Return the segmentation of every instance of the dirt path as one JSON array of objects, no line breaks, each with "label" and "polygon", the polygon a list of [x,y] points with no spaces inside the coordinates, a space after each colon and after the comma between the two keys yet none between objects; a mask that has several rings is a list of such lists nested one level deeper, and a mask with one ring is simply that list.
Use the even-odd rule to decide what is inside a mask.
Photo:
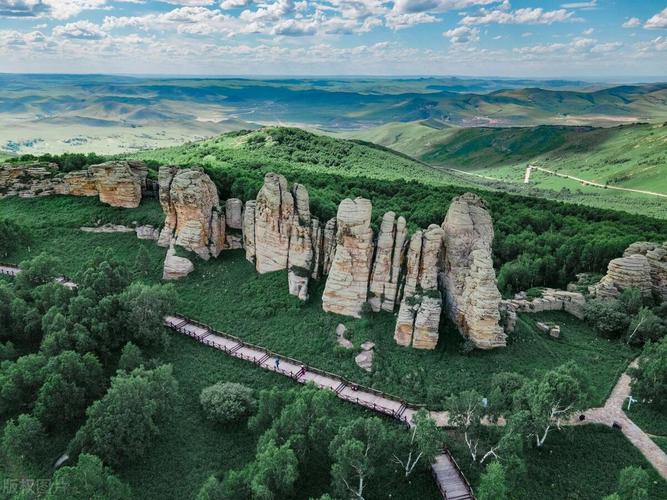
[{"label": "dirt path", "polygon": [[644,194],[663,198],[667,198],[667,194],[635,189],[619,187],[617,186],[603,184],[596,182],[587,180],[566,174],[562,174],[557,172],[540,167],[529,165],[528,169],[541,171],[553,175],[563,178],[565,178],[579,182],[585,185],[607,189]]},{"label": "dirt path", "polygon": [[[611,426],[615,423],[621,426],[621,431],[632,444],[638,449],[660,474],[667,481],[667,454],[641,429],[623,412],[623,405],[630,395],[630,389],[631,377],[625,372],[620,377],[603,407],[589,409],[584,411],[585,420],[581,421],[577,418],[571,420],[571,425],[600,424]],[[630,363],[630,367],[637,367],[637,359]]]}]

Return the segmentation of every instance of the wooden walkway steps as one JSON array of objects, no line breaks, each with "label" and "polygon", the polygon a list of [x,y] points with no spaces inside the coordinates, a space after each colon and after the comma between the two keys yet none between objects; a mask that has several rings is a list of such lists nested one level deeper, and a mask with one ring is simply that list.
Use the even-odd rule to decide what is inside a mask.
[{"label": "wooden walkway steps", "polygon": [[[169,328],[193,338],[205,344],[223,351],[232,356],[255,363],[263,368],[289,377],[300,383],[310,382],[321,388],[333,391],[339,398],[397,419],[409,426],[412,425],[412,418],[419,408],[408,404],[399,398],[349,381],[334,374],[308,366],[297,360],[268,350],[256,345],[248,343],[237,337],[215,330],[209,326],[180,315],[167,315],[164,323]],[[432,473],[443,498],[447,500],[463,500],[474,499],[472,488],[448,450],[445,449],[432,466]]]},{"label": "wooden walkway steps", "polygon": [[[311,382],[321,388],[333,391],[339,398],[395,418],[409,426],[412,426],[412,417],[421,408],[416,405],[410,405],[399,398],[368,387],[365,387],[328,372],[307,366],[295,359],[275,353],[264,348],[244,341],[239,338],[216,330],[205,324],[178,314],[164,316],[164,323],[168,328],[195,339],[203,344],[220,350],[234,357],[252,362],[263,368],[289,377],[301,383]],[[448,450],[445,449],[432,466],[432,472],[443,498],[447,500],[460,500],[475,499],[471,487]],[[0,274],[15,276],[21,271],[18,266],[0,263]],[[63,276],[55,280],[68,288],[76,288],[76,283]],[[437,422],[443,416],[432,412]]]},{"label": "wooden walkway steps", "polygon": [[463,474],[455,460],[449,451],[446,448],[443,453],[437,456],[435,462],[432,466],[432,472],[443,498],[447,500],[474,500],[473,490]]}]

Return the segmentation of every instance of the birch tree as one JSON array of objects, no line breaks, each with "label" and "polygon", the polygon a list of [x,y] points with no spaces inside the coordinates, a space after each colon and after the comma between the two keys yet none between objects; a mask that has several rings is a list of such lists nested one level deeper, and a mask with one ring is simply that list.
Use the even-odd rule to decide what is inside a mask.
[{"label": "birch tree", "polygon": [[394,454],[394,460],[403,468],[406,479],[411,475],[419,463],[431,464],[442,447],[442,439],[434,420],[430,416],[426,410],[422,409],[414,415],[414,424],[410,431],[410,438],[407,457],[403,459]]}]

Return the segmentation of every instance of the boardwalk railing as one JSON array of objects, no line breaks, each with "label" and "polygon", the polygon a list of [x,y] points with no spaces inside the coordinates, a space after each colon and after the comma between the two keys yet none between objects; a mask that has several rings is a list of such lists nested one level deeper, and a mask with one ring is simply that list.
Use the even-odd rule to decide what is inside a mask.
[{"label": "boardwalk railing", "polygon": [[447,500],[474,500],[475,498],[472,487],[455,459],[448,448],[443,448],[442,455],[446,456],[449,461],[452,465],[463,483],[466,490],[466,493],[453,496],[449,495],[445,486],[441,482],[436,474],[435,469],[431,468],[431,471],[442,496]]},{"label": "boardwalk railing", "polygon": [[[412,405],[398,397],[370,387],[364,386],[348,380],[336,374],[315,367],[309,366],[297,359],[274,352],[263,347],[244,340],[236,336],[219,331],[209,325],[179,314],[170,315],[180,321],[165,321],[166,326],[181,333],[196,339],[203,344],[219,349],[235,357],[249,361],[259,365],[266,362],[269,358],[273,358],[288,362],[297,366],[304,366],[308,372],[325,377],[339,382],[338,387],[332,389],[340,398],[368,408],[377,411],[387,414],[407,424],[407,419],[403,414],[407,408],[417,410],[425,405]],[[353,391],[362,391],[395,402],[399,405],[398,410],[392,409],[374,402],[369,402],[347,393],[342,393],[345,388],[349,388]],[[303,374],[295,373],[275,366],[272,370],[304,383]],[[214,342],[209,338],[210,334],[236,343],[237,345],[231,348]],[[263,357],[257,358],[238,352],[243,346],[263,353]],[[207,332],[204,336],[188,329],[186,325],[193,325]]]}]

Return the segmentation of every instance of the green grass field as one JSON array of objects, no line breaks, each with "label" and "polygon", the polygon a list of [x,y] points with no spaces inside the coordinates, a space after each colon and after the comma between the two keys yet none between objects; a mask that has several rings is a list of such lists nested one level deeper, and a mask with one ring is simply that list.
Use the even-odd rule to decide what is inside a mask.
[{"label": "green grass field", "polygon": [[[320,304],[322,282],[313,289],[312,298],[305,305],[288,295],[286,272],[258,275],[240,251],[228,251],[208,262],[196,260],[196,271],[187,278],[174,284],[179,298],[176,309],[236,335],[352,379],[436,407],[449,393],[467,388],[487,391],[491,375],[500,371],[516,371],[529,376],[572,359],[583,366],[596,365],[591,375],[591,407],[601,403],[634,353],[621,344],[598,339],[588,327],[561,312],[521,317],[518,329],[505,350],[464,355],[460,350],[462,339],[447,322],[441,331],[442,341],[434,352],[420,352],[395,346],[392,336],[395,319],[392,314],[376,314],[357,321],[323,313]],[[218,380],[240,381],[257,389],[274,386],[289,388],[294,382],[266,372],[188,339],[174,335],[170,347],[160,358],[173,364],[183,394],[147,460],[118,473],[133,486],[136,498],[192,498],[208,474],[240,467],[252,459],[257,436],[248,435],[242,427],[219,429],[204,421],[197,402],[200,389]],[[159,204],[148,199],[136,210],[117,210],[91,199],[64,197],[29,199],[0,199],[2,215],[24,223],[35,237],[31,246],[13,257],[14,262],[46,250],[63,261],[63,271],[72,275],[97,245],[112,249],[114,254],[131,265],[141,244],[147,247],[154,268],[147,281],[158,282],[165,250],[151,242],[137,240],[133,234],[90,234],[79,231],[79,226],[98,220],[120,223],[155,223],[160,216]],[[565,490],[569,498],[597,498],[609,492],[621,468],[631,464],[646,466],[646,462],[622,436],[608,429],[582,428],[554,434],[543,451],[529,449],[529,479],[516,498],[527,499],[536,494],[555,499]],[[381,484],[370,484],[368,498],[386,498],[390,491],[393,498],[437,498],[437,492],[427,473],[414,477],[409,485],[389,467]],[[348,327],[355,346],[368,339],[377,343],[376,372],[369,376],[354,364],[352,352],[340,352],[335,346],[335,327],[342,320]],[[325,471],[306,480],[297,498],[315,497],[328,489],[329,477]],[[535,331],[534,322],[541,319],[556,321],[562,326],[562,338],[556,342]],[[473,484],[477,484],[480,470],[466,463],[465,452],[456,452]],[[651,490],[651,498],[662,499],[665,483],[656,480]],[[342,411],[352,416],[366,413],[341,401]],[[54,459],[67,442],[64,438],[52,451]]]},{"label": "green grass field", "polygon": [[[428,122],[394,123],[360,132],[357,137],[397,150],[434,166],[457,169],[476,175],[459,174],[459,178],[490,188],[521,194],[559,199],[604,208],[623,210],[666,218],[667,214],[665,199],[646,195],[584,186],[575,181],[533,171],[529,186],[523,183],[526,166],[532,164],[557,172],[604,184],[667,194],[667,126],[656,124],[626,125],[610,128],[550,126],[502,128],[478,128],[434,127]],[[456,174],[445,169],[447,175]]]}]

